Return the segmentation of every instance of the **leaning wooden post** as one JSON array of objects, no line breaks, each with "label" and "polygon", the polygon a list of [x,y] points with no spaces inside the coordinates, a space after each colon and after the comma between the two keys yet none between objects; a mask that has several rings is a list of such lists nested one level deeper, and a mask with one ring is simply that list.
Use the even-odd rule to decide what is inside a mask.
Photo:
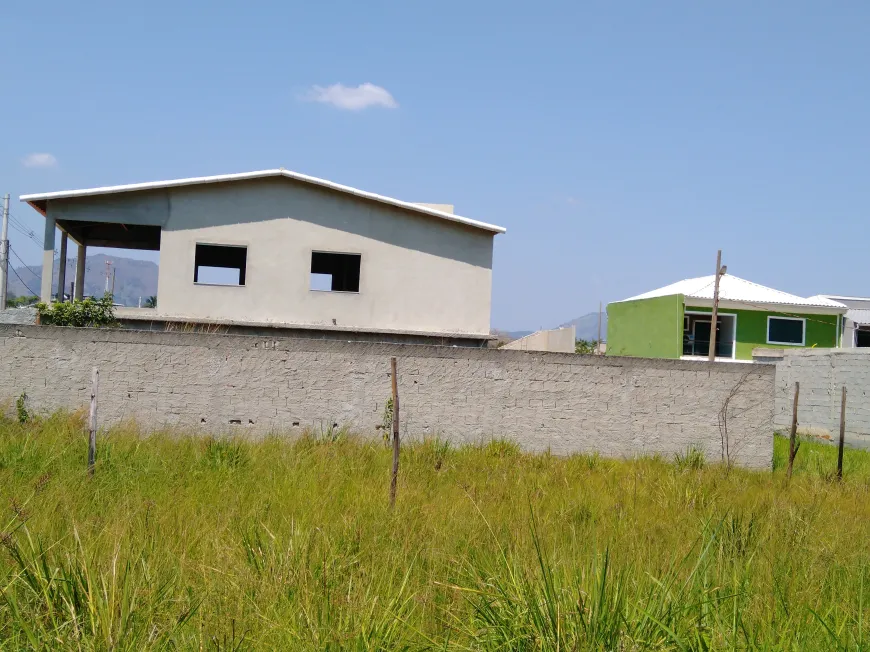
[{"label": "leaning wooden post", "polygon": [[96,457],[97,412],[97,399],[99,376],[99,370],[95,367],[92,372],[92,390],[90,400],[89,429],[88,464],[88,474],[92,476],[94,472]]},{"label": "leaning wooden post", "polygon": [[392,412],[392,435],[393,453],[392,472],[390,488],[390,507],[393,508],[396,502],[397,484],[399,464],[400,435],[399,434],[399,400],[397,382],[397,361],[395,357],[391,357],[391,366],[392,398],[393,407]]},{"label": "leaning wooden post", "polygon": [[842,388],[840,424],[837,469],[837,476],[838,480],[842,480],[843,472],[843,462],[844,448],[845,430],[846,408],[846,396],[847,392],[845,384]]},{"label": "leaning wooden post", "polygon": [[792,475],[793,467],[793,463],[799,447],[799,443],[796,443],[796,435],[798,420],[799,382],[796,382],[793,406],[793,415],[789,443],[789,455],[787,473],[787,477],[790,479]]}]

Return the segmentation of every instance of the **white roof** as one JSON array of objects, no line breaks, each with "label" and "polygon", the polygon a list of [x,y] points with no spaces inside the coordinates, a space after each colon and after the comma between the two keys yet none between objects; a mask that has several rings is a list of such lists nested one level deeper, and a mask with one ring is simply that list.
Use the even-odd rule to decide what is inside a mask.
[{"label": "white roof", "polygon": [[131,184],[84,189],[22,195],[19,200],[32,204],[48,200],[73,198],[175,187],[181,186],[238,181],[271,177],[284,177],[390,205],[460,223],[495,233],[505,233],[507,229],[503,227],[464,217],[430,207],[372,193],[326,180],[280,168],[259,171]]},{"label": "white roof", "polygon": [[862,309],[851,309],[846,312],[845,317],[860,325],[866,325],[870,324],[870,310]]},{"label": "white roof", "polygon": [[[719,295],[720,301],[728,301],[740,303],[770,305],[785,305],[818,308],[846,309],[845,305],[820,296],[804,298],[754,283],[729,274],[720,277]],[[682,294],[688,298],[712,301],[713,297],[715,279],[713,275],[684,280],[625,300],[629,301]]]}]

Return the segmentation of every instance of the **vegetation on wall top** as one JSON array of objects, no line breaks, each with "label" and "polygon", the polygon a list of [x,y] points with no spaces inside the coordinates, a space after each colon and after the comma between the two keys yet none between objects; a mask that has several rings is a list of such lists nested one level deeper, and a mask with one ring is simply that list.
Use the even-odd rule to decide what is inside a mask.
[{"label": "vegetation on wall top", "polygon": [[114,314],[113,299],[112,294],[106,293],[102,298],[98,299],[87,298],[70,302],[46,304],[42,303],[37,304],[37,312],[40,324],[47,325],[81,327],[113,327],[118,325]]}]

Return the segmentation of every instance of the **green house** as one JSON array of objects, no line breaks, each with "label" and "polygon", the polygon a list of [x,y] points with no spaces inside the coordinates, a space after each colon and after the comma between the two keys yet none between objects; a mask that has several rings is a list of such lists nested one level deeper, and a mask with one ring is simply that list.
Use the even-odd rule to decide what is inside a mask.
[{"label": "green house", "polygon": [[[805,298],[779,291],[727,274],[720,278],[716,344],[716,360],[751,361],[753,348],[816,347],[836,348],[840,345],[843,315],[847,310],[847,306],[821,296]],[[711,275],[686,280],[608,305],[607,355],[681,359],[707,359],[710,351],[711,317],[715,277]]]}]

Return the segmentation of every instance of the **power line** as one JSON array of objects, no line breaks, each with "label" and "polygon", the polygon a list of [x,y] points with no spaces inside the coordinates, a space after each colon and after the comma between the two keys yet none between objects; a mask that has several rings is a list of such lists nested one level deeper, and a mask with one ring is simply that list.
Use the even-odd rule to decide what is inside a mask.
[{"label": "power line", "polygon": [[15,230],[21,234],[28,238],[38,245],[40,244],[38,240],[32,232],[25,231],[13,222],[10,221],[9,225]]},{"label": "power line", "polygon": [[[22,284],[30,293],[33,296],[39,296],[38,293],[34,292],[24,281],[18,273],[15,267],[11,267],[12,271]],[[30,271],[35,277],[36,275],[17,255],[10,246],[8,250],[13,253],[22,265]]]},{"label": "power line", "polygon": [[30,293],[31,296],[39,296],[38,293],[34,292],[23,280],[18,273],[14,267],[13,266],[12,271],[22,284]]},{"label": "power line", "polygon": [[9,250],[16,258],[21,264],[24,267],[29,271],[36,277],[37,276],[35,272],[31,269],[31,266],[27,265],[17,254],[12,248],[10,245]]}]

